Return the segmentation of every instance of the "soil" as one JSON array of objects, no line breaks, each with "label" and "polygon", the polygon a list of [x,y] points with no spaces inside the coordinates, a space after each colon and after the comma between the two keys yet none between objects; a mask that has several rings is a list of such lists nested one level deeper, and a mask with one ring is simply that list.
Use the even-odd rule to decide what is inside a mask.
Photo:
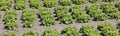
[{"label": "soil", "polygon": [[[60,22],[59,21],[56,21],[56,25],[53,25],[49,27],[43,26],[40,25],[41,22],[39,22],[40,20],[38,17],[36,17],[36,22],[35,25],[32,28],[23,28],[23,23],[22,22],[24,21],[20,20],[21,19],[21,15],[22,15],[22,10],[16,10],[18,15],[18,19],[16,21],[18,23],[19,27],[16,29],[15,30],[6,30],[6,29],[4,29],[4,27],[5,25],[4,25],[3,17],[5,13],[5,11],[0,11],[0,13],[2,13],[2,18],[0,19],[0,36],[4,36],[4,34],[9,31],[14,31],[19,33],[19,36],[22,36],[25,31],[27,31],[27,30],[34,30],[37,31],[39,33],[39,36],[41,36],[43,34],[44,30],[46,30],[47,28],[53,28],[53,29],[56,29],[60,34],[63,28],[67,26],[73,26],[73,27],[76,27],[79,30],[81,28],[81,26],[84,26],[84,25],[91,25],[94,26],[95,29],[97,30],[96,28],[97,28],[97,26],[99,23],[102,23],[102,22],[108,22],[111,23],[111,25],[116,26],[116,24],[119,20],[116,20],[116,19],[108,19],[104,21],[93,21],[91,20],[91,22],[88,22],[88,23],[76,23],[75,21],[74,23],[68,25],[65,25],[65,24],[60,24]],[[12,5],[10,9],[10,11],[15,10],[14,8],[14,5],[15,5],[14,0],[12,0]],[[86,5],[91,4],[90,2],[86,1],[86,3],[82,5],[84,11]],[[52,12],[51,13],[53,13],[53,16],[55,16],[55,14],[54,14],[54,10],[53,10],[54,8],[50,8]],[[29,2],[28,2],[29,0],[26,1],[28,3],[26,4],[27,6],[26,6],[29,9],[31,8],[29,7]],[[36,11],[36,15],[38,13],[38,10],[37,9],[34,9]],[[101,4],[102,1],[101,0],[98,2],[98,4]],[[113,6],[115,2],[112,2],[113,3]],[[42,5],[43,5],[43,1],[42,1]],[[70,8],[70,6],[67,7]],[[56,19],[57,17],[54,17]],[[61,36],[64,36],[61,34]],[[74,5],[74,4],[71,4]],[[93,19],[91,18],[91,19]],[[70,12],[69,12],[70,13]]]}]

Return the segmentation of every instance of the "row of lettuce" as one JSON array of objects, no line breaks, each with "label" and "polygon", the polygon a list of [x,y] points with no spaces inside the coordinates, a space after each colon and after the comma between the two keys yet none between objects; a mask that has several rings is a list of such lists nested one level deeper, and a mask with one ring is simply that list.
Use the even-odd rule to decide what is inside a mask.
[{"label": "row of lettuce", "polygon": [[[85,26],[83,26],[80,28],[80,31],[78,31],[78,29],[72,26],[68,26],[62,29],[61,34],[56,30],[55,29],[49,28],[44,31],[42,36],[61,36],[62,34],[63,36],[120,36],[119,32],[120,33],[118,29],[120,28],[120,23],[118,23],[118,28],[115,27],[110,24],[110,23],[107,22],[101,23],[97,26],[97,29],[90,25],[85,25]],[[23,33],[23,36],[39,36],[39,33],[36,31],[35,30],[28,30]],[[19,34],[17,32],[13,32],[13,31],[7,32],[5,33],[5,36],[18,36]],[[98,29],[98,30],[97,30]]]},{"label": "row of lettuce", "polygon": [[[39,10],[37,14],[36,11],[32,9],[27,9],[23,10],[22,14],[21,19],[22,20],[24,25],[22,26],[25,27],[29,28],[35,25],[36,23],[37,15],[39,17],[41,24],[41,25],[48,26],[55,25],[56,23],[56,21],[60,21],[60,23],[65,24],[72,24],[73,22],[82,23],[86,23],[91,21],[92,20],[99,21],[103,21],[109,19],[120,19],[120,12],[118,12],[114,6],[111,5],[113,4],[107,3],[102,3],[100,6],[100,7],[96,4],[90,4],[86,6],[86,11],[84,11],[80,5],[76,5],[72,6],[71,7],[70,9],[64,6],[58,6],[54,8],[54,12],[52,11],[48,8],[43,8],[39,7],[39,9],[37,10]],[[16,21],[18,17],[18,15],[16,11],[10,11],[12,12],[6,11],[4,17],[5,24],[7,29],[12,30],[18,27],[18,23],[17,25]],[[55,16],[52,14],[57,14]],[[57,17],[57,19],[53,18],[56,17]]]},{"label": "row of lettuce", "polygon": [[[62,6],[71,5],[73,3],[79,5],[84,3],[88,0],[58,0],[59,1],[55,0],[43,0],[44,2],[43,1],[44,5],[44,6],[48,7],[52,7],[57,6],[57,2],[59,2],[58,6],[59,5],[64,5]],[[14,6],[15,9],[18,10],[22,10],[26,8],[28,4],[27,4],[26,0],[14,0],[15,5]],[[0,0],[0,10],[9,10],[10,8],[11,6],[12,8],[12,2],[13,4],[12,0]],[[37,8],[43,5],[41,4],[42,2],[42,0],[30,0],[28,1],[30,5],[28,5],[32,8]],[[89,0],[91,3],[95,3],[99,1],[100,0]],[[103,0],[101,1],[108,2],[112,2],[116,0]]]}]

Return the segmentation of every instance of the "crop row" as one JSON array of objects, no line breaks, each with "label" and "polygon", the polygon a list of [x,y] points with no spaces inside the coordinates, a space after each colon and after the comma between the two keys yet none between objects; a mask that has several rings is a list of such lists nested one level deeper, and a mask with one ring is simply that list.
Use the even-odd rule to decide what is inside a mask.
[{"label": "crop row", "polygon": [[[90,16],[88,15],[85,13],[86,12],[82,10],[81,6],[77,5],[71,7],[70,9],[72,13],[72,17],[68,12],[70,11],[66,8],[68,7],[60,6],[58,6],[54,8],[56,15],[58,19],[58,21],[59,19],[61,23],[69,24],[73,23],[74,19],[78,22],[89,22],[90,18],[91,15],[92,17],[94,17],[95,20],[106,20],[107,18],[106,14],[107,15],[111,17],[111,18],[118,19],[120,18],[120,14],[119,11],[118,13],[116,9],[112,4],[108,3],[102,3],[100,6],[100,8],[98,6],[97,4],[91,4],[86,6],[87,13],[90,14]],[[43,9],[39,8],[39,16],[42,20],[41,24],[42,22],[42,24],[48,26],[56,24],[55,23],[55,21],[50,10],[45,8],[46,9],[41,8]],[[36,12],[33,10],[23,10],[23,12],[22,19],[25,25],[23,26],[28,27],[32,27],[35,22],[36,18],[35,19],[36,15]],[[101,8],[103,11],[100,10],[100,9]],[[112,8],[109,8],[110,7]]]},{"label": "crop row", "polygon": [[55,24],[55,20],[53,16],[52,15],[51,11],[47,8],[42,8],[40,9],[39,10],[39,16],[41,20],[41,24],[43,25],[50,26]]},{"label": "crop row", "polygon": [[73,23],[73,18],[72,17],[68,12],[67,7],[61,6],[57,6],[59,7],[55,7],[55,12],[57,16],[57,19],[60,20],[61,23],[69,24]]},{"label": "crop row", "polygon": [[[111,26],[110,23],[104,22],[105,23],[100,23],[97,28],[99,29],[97,30],[93,27],[94,26],[88,25],[83,26],[79,29],[81,30],[79,32],[78,29],[74,27],[70,26],[64,27],[61,32],[61,35],[57,30],[49,28],[45,30],[44,31],[42,35],[43,36],[62,36],[60,35],[67,36],[82,36],[80,35],[87,36],[120,36],[119,33],[119,32],[116,27]],[[35,36],[39,36],[39,33],[36,31],[32,30],[28,30],[24,32],[23,35],[24,36],[30,36],[28,35]],[[19,34],[15,32],[8,32],[4,34],[6,35],[4,36],[10,36],[15,35],[13,36],[18,36]],[[119,22],[118,25],[119,27]],[[97,31],[99,30],[100,32]]]},{"label": "crop row", "polygon": [[[105,20],[109,17],[107,16],[111,17],[109,18],[120,19],[120,13],[118,12],[117,11],[114,6],[113,6],[109,3],[103,3],[100,5],[100,9],[97,4],[91,4],[86,6],[86,10],[88,14],[86,14],[86,12],[82,10],[82,7],[78,5],[73,6],[70,8],[70,12],[72,12],[72,14],[70,14],[68,9],[66,8],[68,7],[62,6],[58,6],[54,8],[57,18],[60,22],[65,24],[69,24],[73,23],[74,20],[77,20],[75,21],[82,23],[82,22],[86,23],[84,22],[89,22],[92,16],[95,20],[99,21],[100,20]],[[48,26],[56,24],[55,23],[55,21],[53,16],[52,15],[51,11],[47,8],[39,8],[39,13],[38,13],[41,20],[41,24],[44,25]],[[36,18],[36,12],[35,11],[31,9],[32,10],[23,10],[22,19],[24,23],[24,27],[31,27],[35,24]],[[101,11],[102,8],[103,11]],[[5,22],[7,22],[6,20]],[[109,8],[110,7],[112,8]]]},{"label": "crop row", "polygon": [[3,19],[5,22],[5,28],[9,30],[13,30],[17,28],[18,26],[17,22],[16,21],[18,16],[16,12],[15,11],[9,12],[7,11],[4,16],[4,19]]},{"label": "crop row", "polygon": [[[71,5],[73,3],[78,5],[86,3],[86,0],[60,0],[58,1],[60,5],[66,6],[67,5]],[[94,3],[98,2],[100,0],[88,0],[89,2]],[[101,0],[104,2],[112,2],[116,0],[114,0]]]},{"label": "crop row", "polygon": [[36,20],[36,12],[34,10],[30,9],[25,9],[22,14],[22,19],[24,23],[24,27],[31,27],[35,24]]},{"label": "crop row", "polygon": [[[79,5],[85,3],[87,0],[58,0],[58,3],[60,4],[57,4],[57,0],[43,0],[44,6],[49,7],[53,7],[57,5],[63,5],[63,6],[70,5],[73,3]],[[9,10],[13,2],[12,1],[12,0],[0,0],[0,10]],[[27,4],[25,3],[27,3],[26,0],[14,0],[15,1],[15,5],[14,6],[16,7],[13,7],[17,10],[21,10],[25,9]],[[41,5],[42,0],[29,0],[30,5],[28,5],[32,8],[37,8],[41,6],[42,4]],[[88,1],[92,3],[95,3],[99,1],[100,0],[88,0]],[[105,2],[111,2],[116,0],[101,0]],[[118,6],[119,8],[119,5]]]}]

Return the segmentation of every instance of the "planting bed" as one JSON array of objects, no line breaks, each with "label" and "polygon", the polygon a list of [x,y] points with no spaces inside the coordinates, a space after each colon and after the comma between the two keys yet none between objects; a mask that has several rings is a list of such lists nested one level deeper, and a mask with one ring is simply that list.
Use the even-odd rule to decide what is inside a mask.
[{"label": "planting bed", "polygon": [[120,19],[119,21],[120,17],[120,1],[118,0],[0,0],[0,36],[120,36]]}]

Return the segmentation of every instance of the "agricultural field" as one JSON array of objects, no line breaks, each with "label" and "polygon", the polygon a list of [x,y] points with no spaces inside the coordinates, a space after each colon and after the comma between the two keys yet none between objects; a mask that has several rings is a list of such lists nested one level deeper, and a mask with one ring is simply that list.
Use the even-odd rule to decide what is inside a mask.
[{"label": "agricultural field", "polygon": [[0,36],[120,36],[120,0],[0,0]]}]

